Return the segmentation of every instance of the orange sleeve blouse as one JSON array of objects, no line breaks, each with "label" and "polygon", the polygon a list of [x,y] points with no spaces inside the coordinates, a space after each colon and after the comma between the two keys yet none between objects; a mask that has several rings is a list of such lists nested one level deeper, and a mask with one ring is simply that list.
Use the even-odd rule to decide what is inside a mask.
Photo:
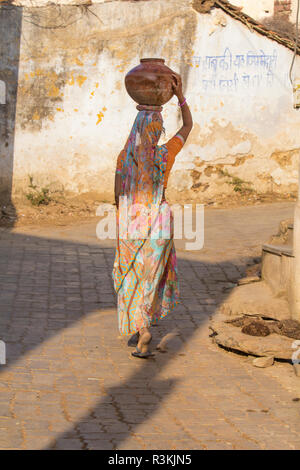
[{"label": "orange sleeve blouse", "polygon": [[[184,138],[179,134],[177,134],[169,140],[165,145],[168,151],[168,156],[164,180],[164,188],[166,188],[170,172],[175,161],[176,156],[182,148],[184,143]],[[125,153],[124,149],[118,154],[116,169],[116,173],[121,173],[122,168],[125,157]]]},{"label": "orange sleeve blouse", "polygon": [[177,134],[169,140],[165,145],[167,147],[168,151],[168,158],[167,163],[164,180],[164,188],[166,189],[170,172],[175,161],[176,156],[182,148],[184,143],[184,139],[183,138],[180,134]]}]

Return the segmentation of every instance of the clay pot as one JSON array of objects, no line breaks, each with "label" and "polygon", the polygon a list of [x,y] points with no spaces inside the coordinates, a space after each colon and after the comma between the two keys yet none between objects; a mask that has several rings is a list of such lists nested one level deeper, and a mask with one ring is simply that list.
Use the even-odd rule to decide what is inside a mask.
[{"label": "clay pot", "polygon": [[164,64],[164,59],[154,58],[145,58],[140,60],[140,64],[129,71],[125,77],[125,86],[130,97],[140,105],[149,105],[160,106],[168,102],[173,97],[172,78],[171,74],[174,73],[171,69]]}]

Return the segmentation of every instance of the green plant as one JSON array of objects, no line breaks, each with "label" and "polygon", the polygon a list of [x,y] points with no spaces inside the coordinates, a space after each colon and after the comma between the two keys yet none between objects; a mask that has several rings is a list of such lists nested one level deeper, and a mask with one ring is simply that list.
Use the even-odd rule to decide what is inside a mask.
[{"label": "green plant", "polygon": [[44,205],[48,205],[51,200],[51,198],[49,195],[49,189],[45,187],[39,188],[38,187],[38,186],[33,183],[33,177],[29,175],[29,188],[33,191],[31,191],[26,194],[26,198],[30,201],[32,205],[37,206]]},{"label": "green plant", "polygon": [[233,186],[233,190],[236,192],[246,193],[247,192],[254,192],[253,188],[249,187],[254,183],[243,180],[240,178],[236,176],[231,175],[227,170],[219,169],[219,172],[222,176],[230,178],[225,182]]}]

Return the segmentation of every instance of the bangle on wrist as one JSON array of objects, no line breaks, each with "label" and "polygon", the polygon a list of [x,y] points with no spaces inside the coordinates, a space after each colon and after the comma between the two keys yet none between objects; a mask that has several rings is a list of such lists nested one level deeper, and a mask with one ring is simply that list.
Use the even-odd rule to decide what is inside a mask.
[{"label": "bangle on wrist", "polygon": [[181,104],[179,100],[178,101],[178,106],[182,107],[186,102],[186,98],[184,98],[184,100]]}]

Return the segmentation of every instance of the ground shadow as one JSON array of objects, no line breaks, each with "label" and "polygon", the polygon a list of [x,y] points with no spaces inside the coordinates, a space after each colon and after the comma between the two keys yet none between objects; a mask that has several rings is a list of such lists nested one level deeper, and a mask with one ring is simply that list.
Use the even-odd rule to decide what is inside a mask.
[{"label": "ground shadow", "polygon": [[[28,355],[30,351],[48,342],[63,330],[68,329],[80,319],[92,313],[98,318],[98,325],[90,338],[89,359],[95,354],[99,360],[99,351],[92,347],[94,338],[101,330],[101,325],[108,321],[110,337],[104,338],[110,357],[126,364],[129,354],[127,347],[118,337],[116,311],[116,303],[111,276],[115,249],[92,244],[84,244],[17,234],[4,230],[1,235],[0,254],[0,320],[1,338],[7,345],[7,365],[2,367],[3,372]],[[154,329],[154,346],[169,332],[179,331],[180,341],[174,343],[171,350],[146,361],[135,359],[138,368],[123,379],[119,378],[116,385],[105,389],[105,397],[99,389],[99,403],[92,407],[88,414],[75,421],[70,418],[70,429],[59,434],[47,448],[118,449],[127,438],[133,435],[137,427],[147,422],[148,417],[159,410],[164,400],[174,389],[177,378],[163,380],[158,377],[175,355],[183,354],[182,349],[184,345],[216,310],[229,293],[228,282],[233,282],[241,277],[247,263],[253,263],[253,257],[217,263],[187,259],[178,252],[179,274],[181,281],[181,304]],[[106,373],[118,377],[115,371],[110,371],[111,365],[104,359],[98,374],[92,373],[94,381]],[[63,371],[59,379],[61,385],[65,384],[67,394],[70,380],[70,395],[75,382],[70,373]],[[82,376],[82,387],[88,387],[85,371]],[[210,292],[204,287],[214,282],[215,290]],[[193,296],[185,294],[186,284]],[[112,312],[108,319],[105,315],[108,310]],[[0,376],[0,387],[5,385]],[[184,279],[180,274],[184,268]],[[83,367],[87,369],[87,363],[83,362]],[[57,360],[58,374],[60,364]]]}]

